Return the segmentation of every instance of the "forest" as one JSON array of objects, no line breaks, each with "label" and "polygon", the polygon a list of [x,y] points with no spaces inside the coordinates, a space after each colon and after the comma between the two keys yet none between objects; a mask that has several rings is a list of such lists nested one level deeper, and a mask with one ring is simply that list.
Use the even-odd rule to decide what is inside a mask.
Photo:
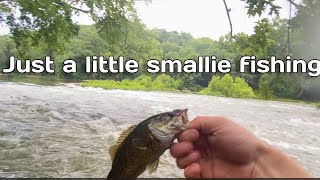
[{"label": "forest", "polygon": [[[254,55],[259,59],[267,59],[273,56],[285,59],[288,54],[295,59],[304,59],[308,60],[320,58],[319,50],[320,40],[318,36],[320,15],[320,2],[316,0],[304,0],[300,5],[291,1],[291,6],[297,8],[297,13],[288,19],[282,19],[276,15],[281,7],[268,0],[258,2],[250,0],[244,1],[248,4],[247,11],[248,16],[257,16],[266,11],[274,15],[273,19],[262,18],[256,23],[253,34],[238,33],[238,34],[229,33],[216,40],[208,38],[196,38],[187,32],[168,31],[164,29],[150,29],[139,19],[134,8],[134,1],[124,0],[115,0],[110,4],[109,0],[81,1],[76,2],[87,5],[88,11],[74,7],[71,1],[47,1],[8,1],[0,2],[0,22],[7,24],[10,28],[10,35],[0,35],[0,69],[8,67],[9,57],[14,56],[23,59],[32,59],[43,58],[47,55],[53,57],[55,64],[55,74],[29,74],[56,79],[64,79],[80,81],[83,86],[101,87],[107,89],[157,90],[176,91],[185,91],[208,95],[242,98],[277,99],[291,99],[313,101],[320,102],[320,77],[311,77],[306,73],[239,73],[239,61],[242,56]],[[151,59],[164,60],[169,59],[173,60],[178,59],[182,61],[189,59],[196,59],[200,56],[214,56],[220,59],[227,59],[231,61],[232,66],[230,74],[214,73],[161,73],[155,74],[146,72],[147,61]],[[127,59],[133,58],[139,62],[139,72],[133,74],[129,73],[85,73],[85,62],[86,56],[108,56],[118,57],[123,56]],[[88,13],[95,21],[95,25],[77,25],[69,16],[74,13]],[[63,61],[70,58],[77,62],[77,72],[68,74],[62,71]],[[94,6],[89,1],[113,16],[102,15],[92,10]],[[20,7],[21,15],[17,17],[12,9],[15,5]],[[46,7],[46,14],[38,7]]]}]

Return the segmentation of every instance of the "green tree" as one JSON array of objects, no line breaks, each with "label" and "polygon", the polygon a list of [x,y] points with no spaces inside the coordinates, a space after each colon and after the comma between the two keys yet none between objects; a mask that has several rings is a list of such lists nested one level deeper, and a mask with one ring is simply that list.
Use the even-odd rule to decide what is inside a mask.
[{"label": "green tree", "polygon": [[233,77],[229,74],[224,75],[221,79],[220,84],[219,82],[219,87],[218,87],[220,92],[224,93],[226,96],[230,96],[230,98],[232,94],[231,91],[234,81]]},{"label": "green tree", "polygon": [[[21,45],[23,40],[31,39],[33,45],[37,45],[42,41],[46,43],[51,49],[60,49],[63,45],[62,40],[67,40],[69,39],[78,33],[79,27],[76,22],[72,18],[72,14],[87,14],[93,20],[98,31],[102,36],[110,42],[116,42],[120,36],[124,34],[124,28],[128,22],[135,18],[135,12],[132,0],[74,0],[35,0],[31,1],[21,0],[0,0],[0,23],[5,23],[9,27],[17,46]],[[19,11],[17,14],[17,8]]]},{"label": "green tree", "polygon": [[232,91],[229,94],[229,96],[237,98],[251,98],[255,97],[254,91],[253,90],[245,81],[245,80],[239,77],[236,77],[232,86],[232,88],[228,91]]},{"label": "green tree", "polygon": [[158,89],[178,89],[181,83],[179,80],[176,80],[171,77],[170,76],[165,74],[160,74],[162,75],[158,75],[153,82],[154,86]]},{"label": "green tree", "polygon": [[220,76],[213,76],[207,88],[201,91],[200,94],[215,95],[221,95],[229,97],[242,98],[254,98],[255,96],[253,89],[245,82],[245,80],[239,77],[233,78],[230,74],[226,74],[221,79]]},{"label": "green tree", "polygon": [[146,75],[142,75],[133,80],[136,82],[146,87],[147,88],[153,87],[152,86],[152,77]]},{"label": "green tree", "polygon": [[254,0],[240,0],[245,2],[249,6],[245,7],[247,8],[247,13],[249,16],[253,16],[257,15],[261,16],[263,12],[267,11],[265,10],[268,9],[269,9],[269,15],[273,15],[274,14],[279,15],[279,11],[281,8],[281,7],[274,4],[274,0],[258,0],[260,1]]},{"label": "green tree", "polygon": [[1,69],[5,68],[9,66],[9,62],[8,59],[9,57],[14,55],[16,50],[14,42],[11,40],[10,36],[6,35],[4,36],[0,36],[0,69]]},{"label": "green tree", "polygon": [[271,99],[275,97],[274,94],[272,87],[272,83],[269,75],[268,74],[264,74],[259,81],[259,86],[258,95],[260,98],[267,99]]},{"label": "green tree", "polygon": [[221,80],[220,76],[212,76],[212,78],[208,85],[208,88],[212,91],[221,91]]}]

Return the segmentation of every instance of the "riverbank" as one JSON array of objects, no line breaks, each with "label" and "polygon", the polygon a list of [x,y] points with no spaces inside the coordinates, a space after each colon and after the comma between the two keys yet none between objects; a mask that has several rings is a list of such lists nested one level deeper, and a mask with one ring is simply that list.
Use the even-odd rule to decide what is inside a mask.
[{"label": "riverbank", "polygon": [[[14,74],[0,74],[0,81],[28,83],[47,86],[54,86],[63,84],[68,83],[75,83],[83,87],[89,87],[102,88],[108,90],[116,89],[127,90],[151,91],[166,92],[188,94],[196,94],[201,95],[221,97],[225,97],[222,93],[207,94],[203,94],[201,91],[197,92],[193,92],[189,90],[179,90],[177,84],[180,82],[176,81],[167,79],[158,79],[157,82],[152,82],[151,79],[146,78],[142,78],[134,80],[112,81],[114,80],[86,80],[82,81],[70,80],[61,78],[57,78],[54,76],[50,76],[46,75],[42,76],[37,76]],[[293,103],[315,106],[318,109],[320,109],[320,102],[317,103],[301,100],[285,99],[275,98],[267,100],[260,98],[256,97],[254,98],[237,98],[240,99],[254,99],[268,101],[288,102]]]},{"label": "riverbank", "polygon": [[[165,84],[160,87],[155,86],[150,82],[145,84],[149,84],[146,86],[138,81],[133,80],[133,81],[126,80],[122,81],[104,80],[87,80],[80,83],[81,87],[91,87],[100,88],[108,90],[114,89],[127,90],[131,90],[152,91],[160,91],[167,92],[182,93],[193,94],[210,96],[223,97],[227,97],[220,93],[212,93],[204,94],[203,91],[194,92],[187,90],[182,90],[176,89],[171,86],[166,86]],[[306,101],[302,100],[286,99],[275,98],[269,99],[258,98],[260,97],[256,96],[253,98],[235,98],[237,99],[253,99],[265,101],[270,101],[287,102],[300,104],[309,105],[317,107],[317,109],[320,109],[320,101],[319,103]],[[235,97],[228,97],[230,98],[234,98]]]},{"label": "riverbank", "polygon": [[56,76],[45,75],[41,76],[37,75],[31,76],[33,75],[14,74],[1,74],[0,72],[0,83],[1,81],[14,82],[18,82],[35,84],[39,85],[50,86],[58,85],[64,83],[80,83],[81,81],[70,80],[61,78],[57,78]]}]

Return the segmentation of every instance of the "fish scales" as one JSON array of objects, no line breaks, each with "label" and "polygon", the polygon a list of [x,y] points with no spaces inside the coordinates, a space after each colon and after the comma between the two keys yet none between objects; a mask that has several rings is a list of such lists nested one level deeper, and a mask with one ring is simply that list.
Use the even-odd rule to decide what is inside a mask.
[{"label": "fish scales", "polygon": [[154,172],[158,166],[159,158],[172,144],[177,134],[186,129],[186,125],[188,121],[187,114],[187,109],[182,110],[176,110],[155,115],[141,122],[137,126],[132,126],[121,134],[119,140],[117,141],[118,145],[112,146],[109,150],[111,158],[113,159],[112,166],[107,178],[136,178],[148,168],[150,172]]}]

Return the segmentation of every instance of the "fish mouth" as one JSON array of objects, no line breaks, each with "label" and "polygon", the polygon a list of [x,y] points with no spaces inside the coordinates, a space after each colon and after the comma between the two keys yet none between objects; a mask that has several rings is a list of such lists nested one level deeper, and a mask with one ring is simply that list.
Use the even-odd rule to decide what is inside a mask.
[{"label": "fish mouth", "polygon": [[185,125],[188,124],[189,121],[187,113],[188,111],[187,107],[186,109],[183,109],[180,114],[179,117],[179,119],[182,123],[183,124]]}]

